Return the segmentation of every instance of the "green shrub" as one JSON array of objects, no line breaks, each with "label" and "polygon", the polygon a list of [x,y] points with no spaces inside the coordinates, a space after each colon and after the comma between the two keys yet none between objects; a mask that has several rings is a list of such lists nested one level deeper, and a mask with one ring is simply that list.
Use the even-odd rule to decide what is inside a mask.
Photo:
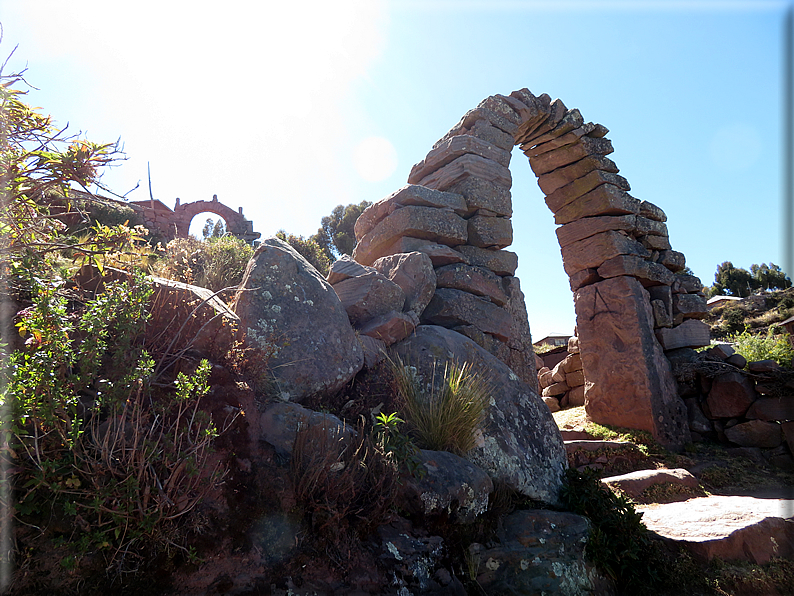
[{"label": "green shrub", "polygon": [[155,272],[159,275],[178,281],[207,288],[217,292],[225,288],[236,287],[241,281],[247,265],[253,254],[253,248],[242,240],[229,235],[220,238],[212,237],[204,241],[200,241],[193,238],[177,238],[168,243],[165,254],[155,267]]},{"label": "green shrub", "polygon": [[444,450],[463,455],[475,446],[475,433],[484,423],[491,394],[490,386],[482,376],[472,371],[470,363],[461,366],[455,363],[446,363],[441,380],[435,378],[438,371],[435,364],[433,376],[426,391],[422,386],[414,367],[407,366],[398,357],[391,366],[398,390],[403,402],[406,419],[412,429],[420,447],[432,450]]},{"label": "green shrub", "polygon": [[761,334],[752,335],[746,328],[741,334],[731,337],[730,341],[735,344],[736,351],[746,358],[748,362],[763,360],[773,360],[782,366],[788,368],[792,368],[792,360],[794,353],[788,333],[775,333],[780,330],[777,325],[772,325],[765,336]]},{"label": "green shrub", "polygon": [[604,486],[594,473],[588,472],[583,474],[572,468],[567,471],[566,483],[561,491],[562,504],[572,512],[588,517],[592,525],[586,549],[586,558],[603,573],[615,581],[621,591],[630,594],[642,593],[663,583],[656,567],[655,546],[646,527],[641,522],[641,513],[636,512],[633,505],[626,497],[617,495]]},{"label": "green shrub", "polygon": [[153,390],[154,362],[141,345],[141,333],[148,317],[145,309],[152,291],[140,273],[130,282],[107,282],[104,290],[80,308],[69,308],[57,282],[32,275],[29,281],[34,304],[23,312],[18,328],[26,340],[25,347],[10,354],[0,401],[10,414],[2,426],[3,437],[9,448],[2,455],[14,471],[10,484],[16,493],[14,507],[16,517],[31,527],[41,527],[43,536],[52,534],[49,524],[62,520],[70,528],[67,561],[77,561],[90,551],[104,556],[108,567],[140,563],[141,550],[156,551],[164,545],[188,551],[178,543],[181,535],[166,528],[170,521],[189,513],[219,477],[220,469],[206,470],[212,442],[218,433],[210,417],[198,409],[199,398],[206,393],[210,365],[204,360],[192,376],[179,373],[171,389]]}]

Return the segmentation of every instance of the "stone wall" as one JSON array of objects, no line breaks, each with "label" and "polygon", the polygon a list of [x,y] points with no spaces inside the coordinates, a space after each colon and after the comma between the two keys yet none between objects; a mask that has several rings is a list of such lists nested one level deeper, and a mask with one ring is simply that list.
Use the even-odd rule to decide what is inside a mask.
[{"label": "stone wall", "polygon": [[689,440],[685,407],[677,392],[665,351],[709,344],[709,328],[698,319],[706,312],[699,279],[684,274],[685,256],[671,248],[665,223],[667,217],[659,207],[629,195],[630,185],[607,156],[614,150],[603,125],[585,122],[578,109],[568,109],[561,100],[523,90],[489,97],[464,116],[409,173],[408,186],[368,208],[357,221],[355,260],[368,266],[381,256],[412,251],[427,252],[434,264],[438,281],[436,292],[421,320],[441,325],[463,333],[507,363],[519,377],[537,388],[536,371],[523,295],[515,272],[519,257],[506,249],[513,240],[510,161],[512,148],[518,144],[527,157],[555,221],[565,269],[574,293],[587,411],[595,421],[647,430],[660,442],[676,449]]}]

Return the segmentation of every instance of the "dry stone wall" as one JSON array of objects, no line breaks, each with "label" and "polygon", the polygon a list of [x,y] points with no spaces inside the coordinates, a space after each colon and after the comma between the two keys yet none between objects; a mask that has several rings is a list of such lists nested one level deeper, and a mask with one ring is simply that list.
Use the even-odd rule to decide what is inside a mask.
[{"label": "dry stone wall", "polygon": [[411,171],[405,187],[367,209],[356,224],[355,260],[368,266],[382,256],[416,250],[428,254],[436,270],[437,288],[420,321],[443,326],[463,333],[511,366],[518,376],[537,389],[536,371],[522,290],[515,274],[518,256],[507,249],[513,240],[510,159],[515,144],[524,152],[553,213],[564,264],[574,295],[587,409],[594,421],[648,430],[662,443],[677,448],[689,441],[685,406],[678,396],[665,351],[709,344],[708,326],[698,320],[706,312],[699,279],[684,274],[685,256],[671,247],[662,209],[629,195],[630,185],[607,155],[614,151],[605,126],[585,121],[578,109],[568,109],[561,100],[523,90],[489,97],[464,116]]}]

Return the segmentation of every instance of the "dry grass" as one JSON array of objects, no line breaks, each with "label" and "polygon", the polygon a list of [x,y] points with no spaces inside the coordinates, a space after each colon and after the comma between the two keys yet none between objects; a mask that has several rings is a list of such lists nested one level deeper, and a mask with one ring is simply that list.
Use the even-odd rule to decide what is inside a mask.
[{"label": "dry grass", "polygon": [[484,423],[492,391],[484,377],[472,371],[470,364],[446,363],[442,379],[435,378],[441,374],[436,362],[433,368],[433,376],[424,388],[417,376],[416,369],[403,363],[398,357],[391,365],[398,391],[403,400],[405,416],[420,446],[432,450],[444,450],[463,455],[475,446],[475,433]]}]

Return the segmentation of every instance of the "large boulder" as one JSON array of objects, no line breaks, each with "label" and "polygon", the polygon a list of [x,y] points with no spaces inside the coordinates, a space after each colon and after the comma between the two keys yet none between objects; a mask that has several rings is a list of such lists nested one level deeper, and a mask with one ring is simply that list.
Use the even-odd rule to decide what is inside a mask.
[{"label": "large boulder", "polygon": [[346,384],[364,365],[363,351],[336,292],[309,263],[288,244],[276,238],[270,238],[263,242],[250,260],[232,307],[241,320],[241,327],[246,336],[246,345],[269,358],[268,365],[279,397],[286,401],[300,401],[314,393],[336,391]]},{"label": "large boulder", "polygon": [[531,498],[551,503],[559,503],[558,495],[567,465],[567,458],[560,433],[548,408],[534,390],[521,380],[502,362],[471,340],[456,332],[439,326],[420,325],[412,336],[391,348],[405,362],[416,367],[419,375],[428,381],[433,378],[433,366],[444,368],[446,362],[470,363],[474,372],[483,375],[490,384],[492,395],[485,425],[477,441],[477,446],[464,457],[486,471],[494,480],[503,482],[512,488]]}]

